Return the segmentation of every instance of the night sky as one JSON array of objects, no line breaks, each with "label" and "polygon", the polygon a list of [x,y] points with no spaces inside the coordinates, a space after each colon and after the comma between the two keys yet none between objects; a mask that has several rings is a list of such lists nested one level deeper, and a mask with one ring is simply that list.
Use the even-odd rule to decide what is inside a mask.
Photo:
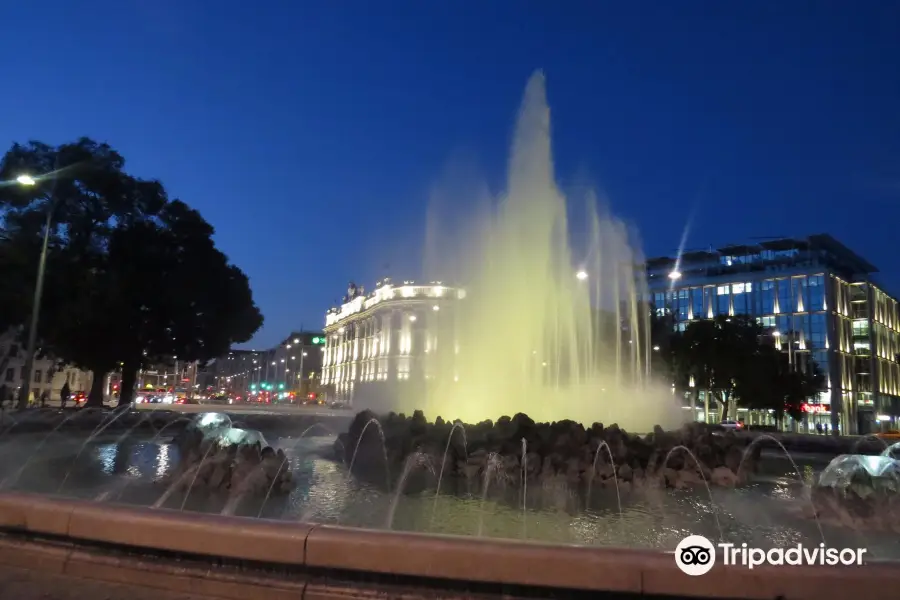
[{"label": "night sky", "polygon": [[900,2],[779,0],[747,2],[460,1],[222,0],[46,0],[4,3],[0,13],[0,51],[5,81],[0,88],[0,145],[32,139],[58,144],[85,135],[108,142],[123,153],[133,174],[161,179],[171,194],[197,207],[217,229],[217,243],[248,275],[267,322],[252,345],[274,344],[293,327],[321,328],[325,310],[344,293],[349,279],[369,286],[389,271],[397,280],[416,275],[430,191],[451,163],[477,164],[491,188],[501,191],[513,121],[528,76],[539,67],[547,76],[558,178],[562,187],[591,181],[617,214],[639,227],[647,255],[674,254],[692,210],[695,216],[686,247],[703,248],[760,237],[829,232],[879,266],[889,291],[900,294]]}]

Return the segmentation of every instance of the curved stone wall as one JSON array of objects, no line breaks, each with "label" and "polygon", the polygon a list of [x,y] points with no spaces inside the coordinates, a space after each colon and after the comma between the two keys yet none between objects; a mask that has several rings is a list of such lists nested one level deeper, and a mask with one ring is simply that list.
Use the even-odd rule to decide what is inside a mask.
[{"label": "curved stone wall", "polygon": [[353,572],[400,576],[421,579],[537,587],[575,590],[715,598],[782,598],[823,600],[845,598],[850,589],[856,597],[882,597],[885,590],[900,586],[900,565],[872,564],[860,567],[759,567],[755,569],[717,565],[710,574],[693,578],[679,572],[670,553],[613,548],[584,547],[360,529],[323,525],[250,519],[116,505],[20,493],[4,493],[0,495],[0,530],[62,539],[75,543],[104,544],[198,556],[218,557],[255,563],[288,565],[317,572]]}]

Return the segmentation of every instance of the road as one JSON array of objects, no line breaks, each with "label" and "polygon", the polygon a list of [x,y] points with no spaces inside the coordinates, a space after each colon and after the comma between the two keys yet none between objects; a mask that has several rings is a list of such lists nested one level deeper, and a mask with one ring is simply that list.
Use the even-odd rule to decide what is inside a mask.
[{"label": "road", "polygon": [[190,414],[206,412],[221,412],[247,414],[264,414],[269,415],[278,414],[302,416],[303,415],[325,417],[343,417],[350,418],[355,414],[352,410],[338,409],[332,409],[321,406],[305,406],[261,404],[241,404],[137,404],[136,408],[140,410],[168,410]]}]

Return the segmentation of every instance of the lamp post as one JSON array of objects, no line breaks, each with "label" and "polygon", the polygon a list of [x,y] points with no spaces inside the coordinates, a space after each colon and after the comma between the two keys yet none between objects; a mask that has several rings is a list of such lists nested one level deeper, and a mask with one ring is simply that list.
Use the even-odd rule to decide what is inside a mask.
[{"label": "lamp post", "polygon": [[[45,275],[50,231],[54,206],[53,189],[51,188],[45,221],[42,248],[39,260],[32,310],[26,349],[26,357],[24,367],[23,380],[18,399],[18,408],[23,409],[27,407],[33,373],[37,329]],[[32,187],[37,184],[37,180],[28,175],[24,174],[18,176],[16,180],[20,185]]]},{"label": "lamp post", "polygon": [[[793,372],[795,365],[794,366],[793,345],[793,332],[787,332],[788,339],[787,343],[788,347],[788,351],[789,367]],[[776,330],[772,334],[776,339],[780,347],[780,340],[782,333]]]},{"label": "lamp post", "polygon": [[301,352],[300,365],[300,392],[302,395],[303,391],[304,367],[304,359],[307,355],[306,351]]}]

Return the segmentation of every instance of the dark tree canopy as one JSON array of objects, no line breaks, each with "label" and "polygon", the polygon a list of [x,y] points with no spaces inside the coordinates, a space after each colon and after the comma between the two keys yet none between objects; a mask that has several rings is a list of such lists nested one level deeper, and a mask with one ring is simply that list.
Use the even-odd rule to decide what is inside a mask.
[{"label": "dark tree canopy", "polygon": [[[729,316],[719,316],[714,319],[691,321],[683,332],[671,334],[667,346],[661,346],[676,387],[683,392],[703,390],[709,393],[719,406],[721,414],[733,417],[737,407],[773,410],[779,416],[789,414],[795,418],[800,416],[802,404],[814,397],[824,389],[824,378],[812,361],[801,365],[791,364],[788,355],[777,349],[770,331],[762,327],[754,318],[743,315]],[[660,327],[665,327],[664,318],[660,318]]]},{"label": "dark tree canopy", "polygon": [[11,182],[20,174],[45,174],[34,186],[0,185],[0,208],[5,214],[0,249],[0,265],[6,281],[17,281],[16,285],[0,292],[0,327],[23,325],[30,314],[42,233],[48,209],[52,211],[51,237],[38,333],[42,347],[63,360],[93,371],[95,380],[88,402],[102,402],[102,377],[113,368],[123,367],[122,402],[130,401],[137,370],[146,364],[162,360],[207,360],[225,353],[232,344],[247,341],[262,326],[262,316],[254,303],[246,274],[230,263],[212,240],[214,229],[199,213],[178,200],[169,200],[160,182],[137,179],[124,172],[124,159],[108,146],[85,139],[55,148],[36,142],[13,146],[0,163],[0,181]]}]

